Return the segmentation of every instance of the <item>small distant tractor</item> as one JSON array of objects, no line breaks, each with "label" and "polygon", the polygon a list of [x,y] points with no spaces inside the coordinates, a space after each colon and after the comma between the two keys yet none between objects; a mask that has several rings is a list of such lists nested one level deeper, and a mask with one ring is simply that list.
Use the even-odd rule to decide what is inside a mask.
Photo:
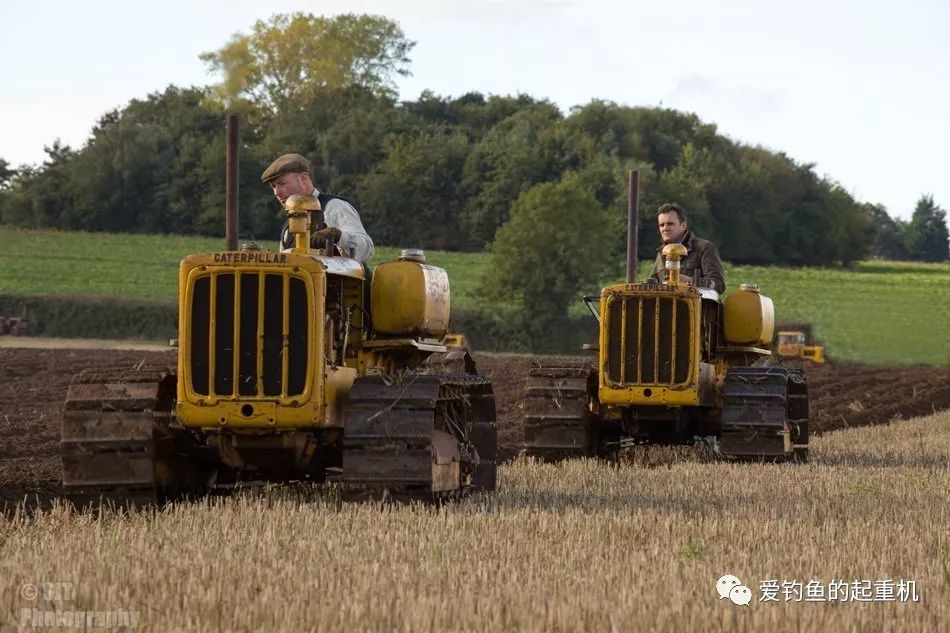
[{"label": "small distant tractor", "polygon": [[442,339],[442,344],[451,349],[457,349],[461,348],[470,349],[467,337],[462,333],[447,332]]},{"label": "small distant tractor", "polygon": [[0,316],[0,335],[23,336],[29,336],[29,328],[27,320],[22,317],[8,317]]},{"label": "small distant tractor", "polygon": [[805,330],[780,330],[777,335],[777,355],[784,360],[788,359],[804,361],[820,364],[825,362],[823,346],[809,344],[809,337]]},{"label": "small distant tractor", "polygon": [[554,360],[540,362],[529,370],[524,389],[524,453],[549,461],[575,456],[614,456],[621,449],[638,444],[688,444],[714,436],[719,454],[730,459],[807,460],[809,404],[805,373],[801,369],[778,366],[771,350],[774,328],[774,303],[753,284],[743,284],[723,298],[715,290],[700,287],[680,277],[680,261],[688,252],[682,244],[667,244],[663,249],[668,279],[662,283],[636,283],[632,277],[636,268],[636,178],[632,174],[628,247],[627,282],[606,286],[598,297],[585,298],[599,323],[599,343],[584,348],[597,351],[597,361],[566,362]]}]

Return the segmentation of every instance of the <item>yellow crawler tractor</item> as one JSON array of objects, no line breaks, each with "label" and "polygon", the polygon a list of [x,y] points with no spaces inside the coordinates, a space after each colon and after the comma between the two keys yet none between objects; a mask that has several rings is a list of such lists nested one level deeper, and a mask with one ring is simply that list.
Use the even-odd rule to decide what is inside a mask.
[{"label": "yellow crawler tractor", "polygon": [[466,335],[462,333],[447,332],[442,339],[442,343],[451,349],[458,349],[462,348],[466,349],[470,349],[470,348]]},{"label": "yellow crawler tractor", "polygon": [[808,392],[803,371],[777,366],[770,348],[774,329],[774,303],[753,284],[746,284],[722,298],[715,290],[697,287],[680,279],[679,265],[687,250],[680,243],[664,246],[668,279],[660,285],[633,282],[635,266],[636,178],[632,175],[628,253],[628,282],[604,288],[599,297],[585,298],[599,322],[599,344],[587,348],[597,350],[597,362],[542,362],[530,369],[525,383],[523,437],[525,453],[547,460],[576,456],[615,455],[618,449],[642,443],[661,444],[693,443],[698,438],[713,438],[721,456],[738,459],[807,460],[808,428]]},{"label": "yellow crawler tractor", "polygon": [[450,284],[445,270],[427,264],[422,250],[404,250],[398,259],[377,266],[372,273],[356,260],[334,254],[329,243],[324,250],[310,248],[310,216],[320,217],[319,201],[312,196],[292,196],[285,202],[296,247],[280,252],[248,248],[187,256],[179,266],[179,343],[177,367],[87,371],[76,376],[68,391],[61,438],[64,489],[74,499],[148,503],[256,481],[335,480],[422,499],[495,488],[496,424],[491,382],[477,373],[472,359],[465,350],[451,350],[439,341],[448,329]]},{"label": "yellow crawler tractor", "polygon": [[817,364],[825,363],[824,346],[809,344],[809,334],[803,329],[795,329],[793,330],[782,330],[777,333],[777,355],[786,362],[790,361],[807,361]]}]

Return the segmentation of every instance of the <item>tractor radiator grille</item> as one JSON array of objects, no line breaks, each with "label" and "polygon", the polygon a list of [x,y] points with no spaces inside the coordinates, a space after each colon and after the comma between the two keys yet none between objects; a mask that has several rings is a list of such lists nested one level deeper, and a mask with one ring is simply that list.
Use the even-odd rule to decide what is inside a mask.
[{"label": "tractor radiator grille", "polygon": [[686,383],[690,376],[690,332],[691,324],[690,305],[687,300],[674,297],[647,296],[643,297],[616,297],[609,302],[607,310],[607,376],[615,384],[676,385]]},{"label": "tractor radiator grille", "polygon": [[289,275],[251,272],[243,273],[211,273],[195,280],[190,313],[190,368],[192,389],[196,394],[229,398],[283,398],[300,395],[305,391],[307,371],[308,302],[306,285],[303,279]]}]

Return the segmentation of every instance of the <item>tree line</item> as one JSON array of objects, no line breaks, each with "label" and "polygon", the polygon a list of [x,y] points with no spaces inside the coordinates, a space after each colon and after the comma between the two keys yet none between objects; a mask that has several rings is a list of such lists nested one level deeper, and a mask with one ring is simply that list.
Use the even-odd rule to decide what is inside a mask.
[{"label": "tree line", "polygon": [[53,142],[42,164],[13,167],[0,158],[0,223],[74,230],[219,235],[223,233],[226,112],[238,112],[242,119],[240,218],[242,238],[275,239],[283,216],[268,188],[258,181],[261,172],[276,156],[296,150],[311,159],[316,186],[354,201],[376,243],[455,250],[484,250],[506,233],[516,249],[553,243],[562,236],[620,266],[625,239],[627,169],[641,170],[640,252],[647,257],[658,245],[654,211],[663,201],[677,201],[687,209],[690,228],[716,243],[725,259],[739,263],[809,265],[846,264],[869,256],[940,261],[948,258],[946,214],[929,196],[922,197],[909,223],[891,217],[883,207],[855,200],[843,187],[784,154],[732,141],[695,115],[664,108],[633,107],[595,99],[564,114],[552,102],[527,95],[490,96],[475,92],[451,98],[426,92],[413,102],[397,100],[393,78],[407,74],[413,44],[395,23],[380,16],[348,15],[327,18],[298,13],[272,16],[201,57],[222,80],[213,86],[170,87],[107,113],[96,123],[87,142],[77,149]]}]

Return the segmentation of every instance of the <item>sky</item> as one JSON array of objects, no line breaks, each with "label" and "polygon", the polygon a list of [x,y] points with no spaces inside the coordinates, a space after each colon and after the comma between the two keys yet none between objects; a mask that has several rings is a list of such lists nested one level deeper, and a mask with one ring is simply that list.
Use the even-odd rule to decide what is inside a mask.
[{"label": "sky", "polygon": [[401,1],[165,0],[161,2],[0,0],[0,55],[5,73],[0,89],[0,157],[14,165],[42,163],[45,146],[57,139],[77,148],[86,142],[99,116],[169,85],[206,85],[217,81],[197,55],[220,48],[234,32],[248,32],[254,21],[294,10],[329,16],[346,12],[380,14],[397,21],[416,45],[410,56],[412,76],[397,81],[401,99],[414,100],[425,88],[440,95],[524,93],[555,102],[564,112],[597,98],[634,106],[661,106],[692,112],[734,140],[783,152],[837,182],[860,201],[884,204],[891,215],[908,218],[921,194],[932,194],[939,205],[950,209],[950,0],[840,0],[781,2],[766,0],[487,1]]}]

